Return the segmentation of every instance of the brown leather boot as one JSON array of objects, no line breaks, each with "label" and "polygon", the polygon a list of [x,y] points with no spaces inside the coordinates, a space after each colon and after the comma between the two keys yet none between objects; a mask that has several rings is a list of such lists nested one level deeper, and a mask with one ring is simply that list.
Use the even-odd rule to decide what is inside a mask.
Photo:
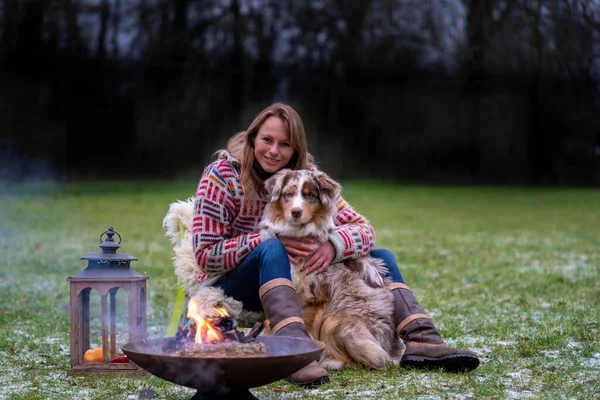
[{"label": "brown leather boot", "polygon": [[[288,336],[306,338],[311,338],[305,328],[300,306],[297,300],[296,293],[290,280],[283,278],[278,278],[267,282],[261,286],[259,293],[265,314],[269,319],[270,328],[273,335],[280,336]],[[315,361],[286,378],[286,380],[300,386],[314,386],[329,382],[328,372]]]},{"label": "brown leather boot", "polygon": [[473,351],[457,349],[447,345],[442,339],[436,328],[419,304],[408,286],[401,283],[393,283],[387,286],[393,292],[395,303],[395,312],[393,317],[398,335],[405,341],[406,349],[401,361],[401,366],[409,366],[426,369],[442,369],[449,372],[468,372],[478,367],[480,361]]}]

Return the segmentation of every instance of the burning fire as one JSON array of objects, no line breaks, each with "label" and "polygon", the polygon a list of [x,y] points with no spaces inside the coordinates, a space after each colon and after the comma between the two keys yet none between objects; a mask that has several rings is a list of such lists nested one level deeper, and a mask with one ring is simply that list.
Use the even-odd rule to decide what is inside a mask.
[{"label": "burning fire", "polygon": [[[213,307],[191,299],[188,304],[187,316],[190,320],[183,326],[179,325],[175,337],[169,340],[163,347],[163,352],[178,352],[184,355],[196,356],[200,354],[218,354],[222,356],[232,353],[258,354],[254,352],[247,353],[253,347],[248,345],[258,345],[256,338],[263,332],[264,324],[257,321],[247,334],[237,329],[237,321],[229,315],[225,308]],[[261,344],[260,356],[265,356],[264,345]],[[236,350],[230,350],[232,346],[242,346]],[[224,345],[229,350],[222,350]]]},{"label": "burning fire", "polygon": [[[195,343],[200,344],[210,344],[223,341],[223,334],[215,325],[221,318],[230,317],[226,310],[218,307],[211,307],[207,310],[202,304],[191,299],[188,304],[188,308],[187,317],[194,320],[196,329],[195,334]],[[207,315],[206,311],[207,311],[213,315]]]}]

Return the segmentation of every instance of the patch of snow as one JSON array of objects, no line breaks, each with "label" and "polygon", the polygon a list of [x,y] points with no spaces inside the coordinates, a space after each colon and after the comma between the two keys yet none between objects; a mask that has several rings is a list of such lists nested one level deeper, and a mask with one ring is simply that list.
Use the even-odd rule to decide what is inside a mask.
[{"label": "patch of snow", "polygon": [[542,351],[542,354],[547,357],[550,358],[556,358],[560,357],[560,351],[558,350],[544,350],[546,351]]},{"label": "patch of snow", "polygon": [[517,400],[527,398],[538,398],[539,394],[535,394],[528,390],[522,391],[507,390],[509,389],[505,390],[506,399],[513,399]]},{"label": "patch of snow", "polygon": [[27,332],[28,331],[19,330],[15,330],[14,333],[17,337],[22,337],[31,338],[31,333]]},{"label": "patch of snow", "polygon": [[440,256],[447,257],[445,258],[452,259],[453,257],[453,253],[451,250],[447,249],[441,249],[439,252]]},{"label": "patch of snow", "polygon": [[488,341],[484,338],[475,336],[463,336],[461,337],[456,339],[452,338],[443,339],[451,346],[456,347],[456,346],[458,342],[465,343],[468,345],[474,345],[484,341]]},{"label": "patch of snow", "polygon": [[596,368],[600,368],[600,352],[598,352],[593,354],[591,358],[583,359],[581,363],[586,367],[595,369]]},{"label": "patch of snow", "polygon": [[517,380],[522,381],[525,379],[529,379],[524,377],[525,374],[526,376],[531,374],[531,371],[527,369],[523,370],[522,370],[510,372],[506,373],[506,375]]}]

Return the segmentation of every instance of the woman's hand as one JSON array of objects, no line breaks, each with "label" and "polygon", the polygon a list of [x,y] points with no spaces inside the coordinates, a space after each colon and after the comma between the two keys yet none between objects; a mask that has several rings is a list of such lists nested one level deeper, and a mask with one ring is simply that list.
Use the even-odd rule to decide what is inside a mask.
[{"label": "woman's hand", "polygon": [[327,241],[320,246],[304,264],[302,271],[306,271],[307,275],[317,270],[317,273],[321,273],[325,271],[334,259],[336,253],[335,248],[331,242]]},{"label": "woman's hand", "polygon": [[299,238],[295,237],[278,236],[277,238],[282,242],[288,254],[288,257],[291,263],[295,264],[298,262],[297,257],[301,258],[306,257],[312,254],[317,248],[315,244],[313,239],[308,237],[303,237]]}]

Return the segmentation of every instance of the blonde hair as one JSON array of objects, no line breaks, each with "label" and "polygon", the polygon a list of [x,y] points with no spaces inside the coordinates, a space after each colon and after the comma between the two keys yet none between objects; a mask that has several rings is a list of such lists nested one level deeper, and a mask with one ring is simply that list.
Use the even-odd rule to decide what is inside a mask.
[{"label": "blonde hair", "polygon": [[295,152],[290,161],[289,168],[294,170],[303,169],[309,169],[314,162],[314,159],[307,149],[306,135],[301,117],[291,106],[280,103],[274,103],[259,113],[255,118],[246,131],[239,132],[229,139],[226,146],[226,150],[235,158],[240,162],[240,180],[246,199],[252,200],[256,199],[259,190],[263,185],[263,181],[257,177],[253,170],[254,154],[254,141],[260,128],[267,118],[275,116],[282,120],[288,131],[290,143]]}]

